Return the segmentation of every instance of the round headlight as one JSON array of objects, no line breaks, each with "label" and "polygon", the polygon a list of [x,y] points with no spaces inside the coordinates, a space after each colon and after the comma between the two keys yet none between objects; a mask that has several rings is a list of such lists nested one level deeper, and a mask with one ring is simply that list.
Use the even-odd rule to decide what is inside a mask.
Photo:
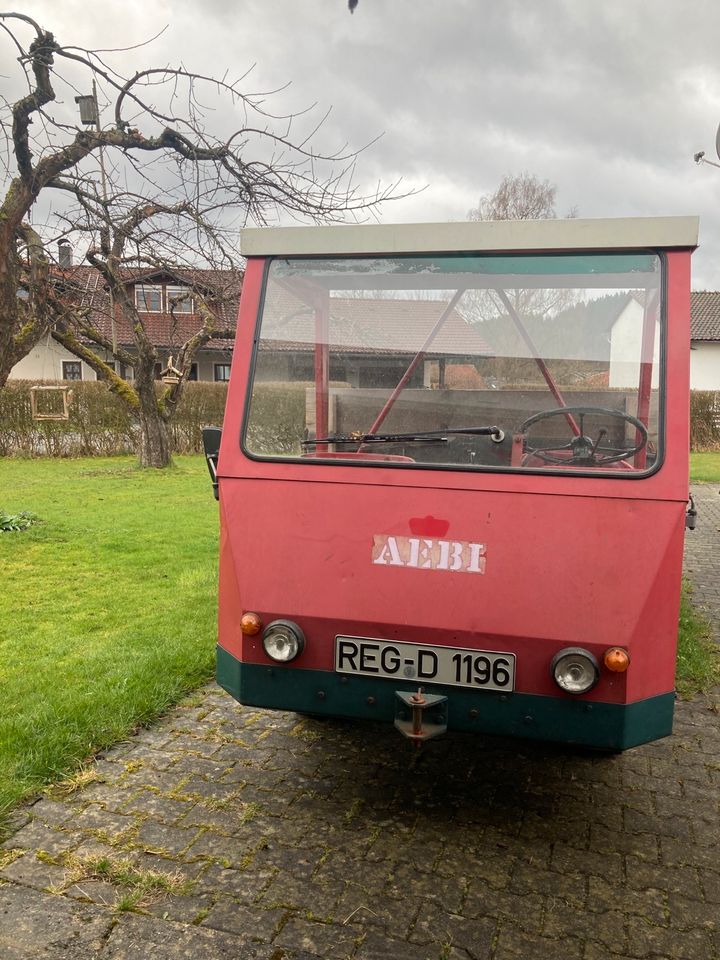
[{"label": "round headlight", "polygon": [[567,648],[558,652],[553,659],[551,669],[554,680],[561,689],[572,694],[584,694],[594,687],[599,678],[599,669],[597,661],[591,653],[581,648]]},{"label": "round headlight", "polygon": [[289,662],[296,658],[303,650],[305,639],[301,628],[292,622],[283,620],[276,620],[269,624],[263,634],[263,646],[268,656],[277,662]]}]

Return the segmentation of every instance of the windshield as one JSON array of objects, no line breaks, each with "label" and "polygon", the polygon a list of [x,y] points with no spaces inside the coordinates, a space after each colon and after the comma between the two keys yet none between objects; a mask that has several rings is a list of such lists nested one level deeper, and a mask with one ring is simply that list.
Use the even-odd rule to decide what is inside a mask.
[{"label": "windshield", "polygon": [[440,466],[474,470],[547,470],[619,474],[651,470],[659,455],[661,321],[661,263],[657,254],[641,253],[519,256],[476,255],[272,260],[267,272],[245,435],[245,447],[252,456],[354,464],[367,461],[390,466]]}]

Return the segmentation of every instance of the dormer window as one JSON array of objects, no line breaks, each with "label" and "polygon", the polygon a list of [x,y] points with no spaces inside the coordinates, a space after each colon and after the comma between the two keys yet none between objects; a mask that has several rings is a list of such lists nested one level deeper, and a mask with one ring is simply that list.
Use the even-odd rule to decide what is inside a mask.
[{"label": "dormer window", "polygon": [[167,285],[166,290],[166,309],[168,313],[173,312],[177,314],[190,314],[195,312],[195,304],[189,287],[177,285]]},{"label": "dormer window", "polygon": [[135,299],[137,310],[144,312],[162,312],[163,308],[163,289],[161,285],[136,284],[135,289]]},{"label": "dormer window", "polygon": [[135,303],[139,312],[186,314],[192,314],[196,312],[195,300],[191,293],[191,288],[185,285],[171,284],[135,284]]}]

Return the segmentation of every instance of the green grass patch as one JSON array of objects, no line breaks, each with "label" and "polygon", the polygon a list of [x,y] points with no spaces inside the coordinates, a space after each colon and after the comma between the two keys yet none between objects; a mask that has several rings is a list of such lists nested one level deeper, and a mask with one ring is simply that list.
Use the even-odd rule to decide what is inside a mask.
[{"label": "green grass patch", "polygon": [[44,520],[15,535],[0,536],[0,565],[3,570],[0,611],[0,816],[14,803],[48,783],[68,777],[89,756],[151,720],[212,674],[216,628],[217,510],[202,457],[178,457],[176,467],[165,471],[139,470],[129,458],[81,460],[33,460],[0,459],[0,488],[3,492],[3,508],[12,514],[28,508]]},{"label": "green grass patch", "polygon": [[720,683],[720,649],[712,637],[709,623],[693,607],[691,601],[691,586],[685,581],[681,600],[676,677],[676,687],[681,697],[687,698],[698,692],[710,690],[714,686]]},{"label": "green grass patch", "polygon": [[696,452],[690,454],[690,479],[694,482],[720,483],[720,452],[710,451],[705,452]]}]

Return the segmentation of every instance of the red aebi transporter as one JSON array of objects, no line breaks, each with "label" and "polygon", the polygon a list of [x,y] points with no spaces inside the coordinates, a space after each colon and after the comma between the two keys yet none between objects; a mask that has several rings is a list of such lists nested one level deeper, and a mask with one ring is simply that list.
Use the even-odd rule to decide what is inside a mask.
[{"label": "red aebi transporter", "polygon": [[241,242],[247,259],[227,407],[217,466],[221,522],[218,682],[241,703],[325,715],[386,720],[418,742],[449,729],[557,740],[617,751],[671,733],[681,567],[688,492],[688,409],[690,255],[698,240],[696,218],[502,222],[245,230]]}]

